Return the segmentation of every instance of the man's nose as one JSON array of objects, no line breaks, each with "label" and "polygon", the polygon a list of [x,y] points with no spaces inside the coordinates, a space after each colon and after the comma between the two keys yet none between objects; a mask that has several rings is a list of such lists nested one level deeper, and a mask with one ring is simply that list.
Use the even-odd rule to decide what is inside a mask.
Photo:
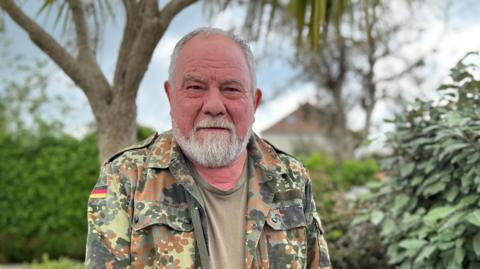
[{"label": "man's nose", "polygon": [[225,107],[221,93],[219,89],[217,88],[212,88],[208,89],[207,93],[204,97],[202,112],[211,116],[217,116],[225,114]]}]

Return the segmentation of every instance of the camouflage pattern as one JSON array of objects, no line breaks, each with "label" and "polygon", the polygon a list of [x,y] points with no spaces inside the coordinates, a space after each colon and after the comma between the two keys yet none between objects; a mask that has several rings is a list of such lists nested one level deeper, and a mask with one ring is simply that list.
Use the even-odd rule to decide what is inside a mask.
[{"label": "camouflage pattern", "polygon": [[[203,202],[179,147],[173,140],[170,131],[159,135],[155,134],[140,145],[126,149],[110,158],[103,166],[96,188],[107,188],[107,195],[101,198],[90,197],[88,204],[88,230],[86,260],[86,268],[200,268],[200,259],[188,205],[188,201],[193,201],[200,208],[204,232],[207,225]],[[246,243],[245,268],[310,268],[331,269],[327,245],[323,236],[323,229],[315,209],[315,205],[311,192],[311,181],[304,167],[292,157],[280,152],[253,134],[248,146],[249,155],[254,162],[254,175],[249,182],[246,222]]]}]

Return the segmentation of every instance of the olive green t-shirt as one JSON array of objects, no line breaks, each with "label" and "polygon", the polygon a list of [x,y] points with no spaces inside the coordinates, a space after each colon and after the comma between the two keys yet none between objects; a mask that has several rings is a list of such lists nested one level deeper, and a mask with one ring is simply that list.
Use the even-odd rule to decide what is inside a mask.
[{"label": "olive green t-shirt", "polygon": [[210,257],[210,261],[212,269],[239,269],[245,267],[245,216],[247,208],[247,200],[248,186],[247,181],[248,175],[247,168],[249,160],[247,160],[242,173],[238,182],[232,189],[225,191],[218,189],[211,185],[195,172],[194,176],[205,204],[208,222],[208,245]]}]

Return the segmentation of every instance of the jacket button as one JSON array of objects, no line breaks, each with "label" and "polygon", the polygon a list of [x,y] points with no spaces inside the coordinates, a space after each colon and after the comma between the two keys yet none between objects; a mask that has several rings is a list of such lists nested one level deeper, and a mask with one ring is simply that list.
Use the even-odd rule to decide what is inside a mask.
[{"label": "jacket button", "polygon": [[139,218],[140,217],[136,216],[134,218],[134,223],[137,224],[138,224],[139,220]]},{"label": "jacket button", "polygon": [[192,220],[188,218],[184,220],[184,223],[187,224],[191,224],[192,222]]},{"label": "jacket button", "polygon": [[277,216],[273,217],[271,220],[273,221],[271,222],[277,223],[279,221],[279,217]]}]

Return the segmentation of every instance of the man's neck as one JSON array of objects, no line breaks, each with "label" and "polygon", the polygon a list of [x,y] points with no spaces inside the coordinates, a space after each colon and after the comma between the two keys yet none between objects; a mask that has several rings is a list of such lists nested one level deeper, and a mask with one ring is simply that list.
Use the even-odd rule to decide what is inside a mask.
[{"label": "man's neck", "polygon": [[225,191],[233,188],[238,182],[243,171],[244,166],[247,158],[247,152],[248,151],[244,150],[237,159],[227,166],[218,168],[212,168],[204,167],[194,162],[193,163],[194,167],[202,178],[208,183],[214,187],[221,190]]}]

